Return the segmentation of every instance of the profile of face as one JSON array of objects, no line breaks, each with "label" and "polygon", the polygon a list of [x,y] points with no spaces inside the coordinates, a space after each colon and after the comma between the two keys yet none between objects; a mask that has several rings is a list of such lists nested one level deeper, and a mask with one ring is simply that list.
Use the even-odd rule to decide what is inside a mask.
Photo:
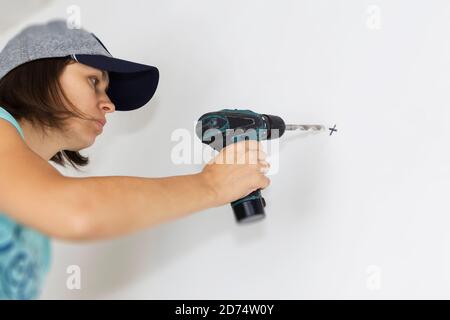
[{"label": "profile of face", "polygon": [[90,146],[94,143],[97,136],[103,132],[103,125],[98,121],[106,121],[106,113],[111,113],[115,111],[115,106],[111,101],[106,93],[109,83],[108,72],[98,69],[77,62],[66,65],[59,79],[62,88],[65,94],[72,104],[89,118],[100,120],[88,120],[76,117],[72,117],[66,120],[67,130],[64,135],[67,145],[66,150],[78,151]]}]

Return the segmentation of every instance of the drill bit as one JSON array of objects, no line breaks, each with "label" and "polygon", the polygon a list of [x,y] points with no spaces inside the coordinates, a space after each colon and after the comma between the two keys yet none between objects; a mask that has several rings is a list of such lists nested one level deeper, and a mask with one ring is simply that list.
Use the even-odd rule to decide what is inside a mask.
[{"label": "drill bit", "polygon": [[325,131],[326,129],[326,127],[322,125],[309,125],[291,124],[286,124],[285,126],[285,130],[293,130],[312,131],[316,132]]}]

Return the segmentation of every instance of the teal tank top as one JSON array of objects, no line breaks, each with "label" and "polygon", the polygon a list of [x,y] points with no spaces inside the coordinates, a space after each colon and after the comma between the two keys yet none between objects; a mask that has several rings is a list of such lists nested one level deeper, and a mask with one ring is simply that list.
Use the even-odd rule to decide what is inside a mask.
[{"label": "teal tank top", "polygon": [[[24,300],[39,298],[46,276],[49,270],[51,250],[50,245],[50,239],[36,230],[32,229],[20,224],[8,217],[7,213],[0,212],[0,299],[19,299]],[[18,123],[9,112],[0,106],[0,118],[7,120],[14,125],[24,139],[23,132]],[[0,170],[5,170],[8,168],[0,168]]]}]

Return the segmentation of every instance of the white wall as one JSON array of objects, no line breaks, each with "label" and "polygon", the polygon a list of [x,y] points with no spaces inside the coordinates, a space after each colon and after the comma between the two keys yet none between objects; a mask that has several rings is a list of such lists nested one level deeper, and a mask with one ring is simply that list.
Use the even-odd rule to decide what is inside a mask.
[{"label": "white wall", "polygon": [[[322,123],[328,126],[337,125],[338,133],[316,135],[304,139],[294,131],[282,137],[278,172],[269,176],[273,183],[262,193],[267,201],[267,219],[254,225],[237,226],[229,206],[204,211],[150,230],[114,240],[83,244],[54,242],[53,265],[42,298],[127,299],[268,298],[450,298],[450,238],[449,234],[450,140],[450,4],[446,1],[371,0],[247,1],[163,1],[58,1],[33,16],[28,22],[39,22],[56,17],[67,17],[66,8],[74,3],[81,8],[82,26],[96,33],[114,56],[157,66],[162,74],[157,93],[147,106],[134,112],[111,114],[109,123],[95,145],[85,151],[92,163],[84,175],[128,175],[158,177],[199,172],[203,166],[198,164],[178,166],[171,162],[170,153],[175,143],[169,137],[176,128],[192,129],[192,124],[203,113],[224,108],[247,108],[262,113],[278,114],[290,123]],[[66,289],[67,267],[76,264],[82,269],[82,290]],[[380,30],[367,25],[371,5],[379,6],[381,17]],[[9,31],[1,36],[1,46],[13,33]]]}]

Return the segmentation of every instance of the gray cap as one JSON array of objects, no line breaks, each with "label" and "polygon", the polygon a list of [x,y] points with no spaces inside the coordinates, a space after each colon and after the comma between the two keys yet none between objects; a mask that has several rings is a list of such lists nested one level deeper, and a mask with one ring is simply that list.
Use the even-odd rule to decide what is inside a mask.
[{"label": "gray cap", "polygon": [[153,96],[157,87],[160,73],[156,67],[114,58],[102,43],[94,34],[83,29],[70,29],[64,19],[50,20],[45,24],[38,24],[29,26],[23,29],[9,41],[0,53],[0,79],[13,69],[27,62],[43,58],[66,57],[70,56],[79,62],[95,68],[108,71],[110,81],[107,93],[118,111],[127,111],[139,108],[146,104]]}]

